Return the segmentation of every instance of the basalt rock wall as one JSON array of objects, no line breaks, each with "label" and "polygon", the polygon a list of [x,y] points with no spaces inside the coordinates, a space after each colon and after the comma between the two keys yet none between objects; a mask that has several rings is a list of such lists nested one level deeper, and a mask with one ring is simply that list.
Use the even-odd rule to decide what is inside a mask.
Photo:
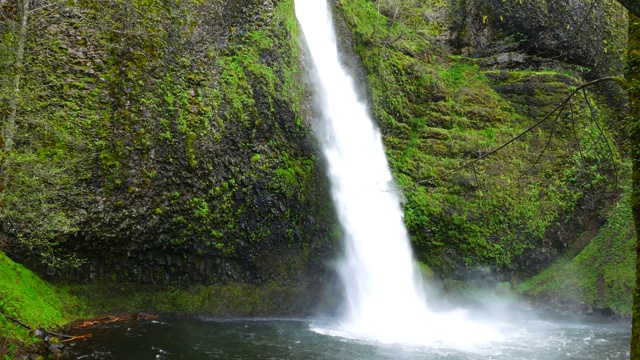
[{"label": "basalt rock wall", "polygon": [[622,95],[615,85],[588,89],[586,97],[581,93],[564,107],[557,107],[577,85],[595,78],[621,74],[626,43],[626,11],[614,1],[597,2],[579,1],[387,1],[336,1],[336,9],[350,28],[353,47],[361,59],[372,104],[372,111],[382,130],[390,165],[405,195],[405,218],[418,259],[443,277],[460,279],[481,278],[492,281],[517,280],[536,274],[555,259],[570,251],[579,251],[607,218],[607,210],[620,194],[615,185],[617,176],[623,176],[618,149],[622,147],[624,102],[618,102]]},{"label": "basalt rock wall", "polygon": [[[17,142],[9,167],[11,181],[5,192],[4,241],[18,259],[25,261],[30,249],[44,252],[45,268],[38,265],[43,256],[26,260],[57,280],[186,285],[234,282],[257,284],[273,282],[283,285],[314,284],[330,273],[326,264],[338,249],[338,235],[322,159],[312,131],[313,115],[305,74],[299,59],[300,46],[292,1],[87,1],[63,8],[27,44],[27,60],[23,77],[24,95],[19,108]],[[83,262],[78,267],[56,266],[57,259],[68,259],[72,255]],[[3,68],[6,87],[10,82],[10,68]]]},{"label": "basalt rock wall", "polygon": [[[78,282],[178,285],[234,283],[292,285],[313,288],[332,272],[327,264],[339,251],[339,235],[321,153],[312,132],[315,119],[292,0],[221,0],[215,1],[81,0],[38,19],[26,44],[14,150],[2,157],[6,187],[2,193],[2,245],[16,259],[29,263],[54,279]],[[542,119],[579,84],[594,78],[621,73],[627,15],[616,2],[455,0],[447,1],[340,0],[332,2],[349,66],[355,69],[381,131],[392,171],[405,197],[405,219],[418,260],[444,279],[489,275],[505,281],[530,276],[569,250],[582,248],[587,239],[607,218],[607,207],[617,199],[616,173],[623,177],[620,150],[625,129],[619,121],[624,110],[609,87],[587,92],[500,151],[480,160]],[[3,23],[0,71],[1,95],[12,93],[12,32]],[[84,260],[78,267],[60,266],[59,260]],[[17,19],[17,10],[6,6],[7,19]],[[1,115],[7,117],[7,101],[3,101]]]}]

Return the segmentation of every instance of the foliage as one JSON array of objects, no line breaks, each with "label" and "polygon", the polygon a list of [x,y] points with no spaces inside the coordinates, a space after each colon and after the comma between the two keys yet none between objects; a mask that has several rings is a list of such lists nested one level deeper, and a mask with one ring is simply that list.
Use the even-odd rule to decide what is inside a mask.
[{"label": "foliage", "polygon": [[125,312],[130,313],[139,311],[186,315],[193,315],[204,314],[221,317],[232,316],[271,316],[300,314],[307,310],[312,299],[308,296],[308,290],[303,287],[290,287],[275,283],[269,283],[258,286],[238,283],[220,284],[206,286],[197,285],[186,288],[177,286],[161,287],[137,284],[117,285],[103,283],[87,285],[72,285],[67,287],[70,292],[77,294],[93,307],[93,311],[99,313],[114,313]]},{"label": "foliage", "polygon": [[[8,237],[0,247],[11,246],[14,251],[23,251],[39,257],[45,264],[56,266],[78,262],[73,256],[58,256],[56,252],[57,236],[75,233],[86,212],[86,203],[94,199],[86,187],[93,150],[86,138],[92,134],[92,124],[97,92],[85,90],[92,80],[80,74],[85,68],[72,66],[63,62],[60,56],[63,51],[60,41],[48,30],[37,32],[37,28],[50,25],[58,12],[59,3],[52,3],[40,13],[35,10],[32,16],[38,20],[30,31],[21,72],[20,94],[17,104],[17,123],[19,130],[11,141],[15,143],[13,151],[3,153],[2,164],[4,173],[2,182],[5,186],[0,194],[0,220],[3,231]],[[12,67],[0,67],[0,88],[6,95],[11,85]],[[3,51],[3,62],[12,63],[11,51]],[[0,27],[1,36],[11,37],[11,29]],[[65,76],[77,77],[76,81],[66,81]],[[85,65],[78,63],[74,66]]]},{"label": "foliage", "polygon": [[[577,248],[571,250],[541,273],[518,285],[517,289],[523,295],[537,303],[558,306],[574,306],[600,308],[609,308],[619,315],[630,316],[632,301],[631,291],[635,280],[635,236],[630,204],[631,185],[626,172],[622,196],[607,218],[607,222],[583,249]],[[583,238],[590,238],[589,234],[583,234]]]},{"label": "foliage", "polygon": [[[420,35],[434,30],[408,16],[396,16],[387,2],[362,1],[340,1],[338,7],[353,32],[356,49],[367,72],[367,81],[370,87],[373,112],[382,130],[390,165],[407,200],[404,206],[406,223],[419,259],[442,275],[463,274],[480,265],[489,265],[495,269],[515,269],[519,273],[536,272],[521,265],[521,259],[546,249],[556,252],[548,231],[562,231],[582,221],[576,210],[591,206],[608,191],[618,155],[611,156],[596,127],[592,126],[587,103],[583,100],[578,101],[531,134],[503,151],[475,165],[452,172],[455,168],[499,146],[548,113],[580,80],[557,71],[499,72],[481,69],[473,59],[448,56]],[[420,4],[406,1],[401,14],[419,13]]]},{"label": "foliage", "polygon": [[14,317],[31,326],[49,329],[55,329],[83,315],[85,311],[82,303],[77,299],[66,292],[43,281],[33,273],[22,266],[10,260],[5,254],[0,252],[0,275],[3,280],[0,284],[0,337],[8,339],[19,339],[23,341],[29,341],[33,335],[26,329],[7,319],[6,316]]}]

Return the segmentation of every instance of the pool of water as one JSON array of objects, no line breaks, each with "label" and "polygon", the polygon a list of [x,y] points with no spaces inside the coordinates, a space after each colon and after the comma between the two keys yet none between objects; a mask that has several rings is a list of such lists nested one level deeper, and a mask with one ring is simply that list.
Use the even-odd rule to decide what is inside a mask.
[{"label": "pool of water", "polygon": [[136,321],[111,325],[105,328],[88,330],[95,334],[92,339],[79,342],[74,346],[78,359],[347,359],[429,359],[470,360],[474,359],[511,360],[594,359],[600,360],[629,359],[630,322],[618,320],[574,319],[546,319],[523,317],[514,320],[478,320],[487,322],[502,335],[500,339],[483,344],[464,347],[464,340],[452,343],[427,342],[420,344],[386,343],[353,337],[340,331],[340,324],[333,320],[303,319],[245,319],[233,320],[166,318],[150,321]]}]

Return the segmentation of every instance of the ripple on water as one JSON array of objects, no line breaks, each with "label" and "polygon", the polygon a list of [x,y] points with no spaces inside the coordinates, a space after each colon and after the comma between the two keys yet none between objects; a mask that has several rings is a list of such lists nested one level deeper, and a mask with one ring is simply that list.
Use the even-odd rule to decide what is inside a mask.
[{"label": "ripple on water", "polygon": [[497,330],[503,336],[500,340],[471,347],[458,347],[450,343],[386,343],[362,337],[358,338],[346,333],[339,322],[324,320],[293,321],[289,320],[269,320],[205,321],[193,319],[168,319],[164,325],[147,322],[134,323],[125,327],[106,329],[96,332],[92,340],[77,342],[80,352],[76,358],[88,360],[127,359],[187,359],[191,360],[226,359],[355,360],[363,359],[376,360],[399,360],[418,359],[441,360],[561,360],[571,359],[592,360],[629,360],[628,347],[630,328],[628,322],[613,322],[582,324],[555,322],[526,321],[485,323]]},{"label": "ripple on water", "polygon": [[401,349],[403,353],[420,354],[450,359],[540,360],[563,359],[572,358],[585,359],[629,359],[627,348],[630,329],[620,322],[597,324],[568,323],[534,320],[521,320],[517,322],[483,322],[482,325],[493,331],[487,342],[467,344],[463,341],[456,342],[443,339],[416,341],[417,336],[411,341],[385,342],[363,336],[357,333],[351,333],[340,324],[322,323],[310,323],[310,330],[316,333],[341,339],[363,345]]}]

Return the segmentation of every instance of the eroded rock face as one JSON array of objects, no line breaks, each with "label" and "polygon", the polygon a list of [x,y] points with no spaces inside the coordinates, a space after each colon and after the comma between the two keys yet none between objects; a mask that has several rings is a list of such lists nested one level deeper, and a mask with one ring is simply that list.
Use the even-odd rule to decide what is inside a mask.
[{"label": "eroded rock face", "polygon": [[[77,270],[50,270],[50,277],[80,280],[174,284],[237,282],[312,283],[328,273],[324,262],[334,257],[339,237],[320,153],[312,132],[313,112],[299,59],[298,33],[291,0],[172,1],[145,7],[104,7],[100,1],[84,0],[68,16],[75,20],[50,26],[29,42],[29,66],[24,73],[24,97],[32,106],[23,109],[15,154],[27,154],[14,162],[13,188],[6,189],[30,217],[3,219],[3,234],[11,236],[27,234],[34,218],[49,219],[53,212],[73,225],[45,234],[62,242],[62,253],[74,253],[88,261]],[[576,161],[572,118],[562,115],[550,150],[523,180],[520,175],[529,169],[554,130],[552,125],[543,126],[525,142],[472,167],[443,177],[450,170],[481,155],[518,134],[524,126],[538,120],[581,79],[619,72],[626,17],[614,1],[588,3],[579,1],[453,0],[445,6],[414,2],[335,1],[337,13],[344,15],[341,36],[361,61],[362,68],[374,115],[380,126],[392,170],[406,190],[405,217],[418,258],[444,277],[464,277],[482,267],[507,278],[528,275],[539,270],[571,244],[569,233],[583,224],[598,224],[601,218],[590,209],[608,198],[612,167],[604,144],[589,145],[590,153]],[[34,176],[31,170],[53,167],[60,183],[53,195],[33,200],[27,195],[52,188],[52,180]],[[586,102],[575,104],[575,121],[588,124]],[[595,138],[584,125],[579,135]],[[55,168],[62,159],[69,159],[67,168]],[[450,54],[463,54],[472,59],[458,59]]]},{"label": "eroded rock face", "polygon": [[[579,233],[585,230],[595,232],[606,215],[597,211],[611,203],[619,193],[614,189],[616,166],[615,151],[593,136],[588,102],[582,97],[574,99],[571,105],[510,145],[485,159],[475,161],[519,135],[528,127],[543,119],[578,85],[593,77],[620,73],[625,36],[625,12],[614,1],[595,4],[593,10],[585,9],[582,2],[508,1],[457,1],[437,2],[337,0],[337,8],[352,31],[354,47],[361,59],[371,91],[373,113],[381,128],[391,168],[405,190],[405,220],[418,259],[444,278],[471,279],[478,277],[506,280],[528,277],[538,272],[568,249],[579,252]],[[615,118],[620,111],[592,93],[600,116]],[[594,38],[609,46],[587,46]],[[581,25],[580,16],[589,14],[588,21]],[[589,155],[579,151],[588,142]],[[604,138],[613,139],[610,133],[605,129]],[[599,89],[600,94],[610,94],[607,89]]]},{"label": "eroded rock face", "polygon": [[626,10],[615,1],[590,2],[579,0],[548,1],[540,0],[531,1],[509,0],[505,1],[487,0],[451,0],[451,34],[450,43],[455,51],[464,55],[476,57],[484,57],[513,52],[517,52],[544,58],[560,60],[566,63],[579,65],[589,69],[593,78],[613,73],[620,74],[623,66],[622,51],[626,46]]},{"label": "eroded rock face", "polygon": [[[83,15],[48,28],[29,44],[29,62],[34,71],[24,75],[27,96],[48,81],[62,85],[37,95],[40,99],[61,97],[77,111],[72,117],[65,108],[48,115],[48,107],[38,105],[24,110],[23,119],[51,116],[50,128],[75,128],[63,155],[79,164],[58,175],[74,185],[60,189],[50,207],[42,206],[28,210],[43,218],[54,209],[74,226],[51,229],[64,254],[74,253],[86,262],[79,269],[49,270],[53,278],[65,277],[76,280],[135,282],[158,284],[205,284],[230,281],[257,283],[274,281],[282,284],[318,281],[327,271],[324,262],[335,254],[337,236],[332,205],[320,152],[314,137],[304,74],[300,69],[298,37],[292,1],[245,1],[237,0],[205,2],[177,1],[140,5],[135,0],[106,7],[102,1],[81,1],[64,16]],[[18,151],[49,151],[59,145],[47,140],[47,132],[36,127],[34,133],[21,132]],[[25,217],[24,223],[4,231],[19,236],[30,226]],[[29,193],[24,183],[25,189],[15,188],[16,194]],[[37,167],[28,158],[23,167]],[[51,53],[44,61],[42,48]]]},{"label": "eroded rock face", "polygon": [[[107,190],[103,197],[106,206],[92,214],[90,221],[97,222],[95,229],[85,229],[76,239],[76,251],[92,260],[78,275],[102,278],[115,275],[119,280],[158,283],[208,283],[224,281],[258,282],[307,280],[323,272],[323,259],[331,254],[335,244],[331,236],[333,214],[323,168],[309,122],[301,120],[301,109],[306,101],[304,89],[297,85],[300,80],[294,29],[288,25],[292,2],[262,1],[229,1],[208,13],[186,8],[207,25],[193,30],[177,28],[173,38],[167,38],[166,46],[181,47],[176,72],[166,68],[146,79],[141,90],[147,98],[159,98],[157,111],[142,102],[139,93],[121,99],[122,107],[113,109],[116,117],[123,110],[137,113],[112,134],[121,133],[123,144],[119,174],[112,182],[104,172],[97,183]],[[210,31],[199,43],[189,43],[189,34]],[[138,133],[151,132],[150,146],[141,145]],[[124,78],[113,80],[112,86],[128,86]],[[221,17],[209,19],[214,11],[221,11]],[[208,61],[206,52],[215,52],[214,59]],[[122,91],[110,93],[113,99],[121,96]],[[172,60],[172,52],[163,56]],[[163,84],[163,78],[173,78]]]}]

